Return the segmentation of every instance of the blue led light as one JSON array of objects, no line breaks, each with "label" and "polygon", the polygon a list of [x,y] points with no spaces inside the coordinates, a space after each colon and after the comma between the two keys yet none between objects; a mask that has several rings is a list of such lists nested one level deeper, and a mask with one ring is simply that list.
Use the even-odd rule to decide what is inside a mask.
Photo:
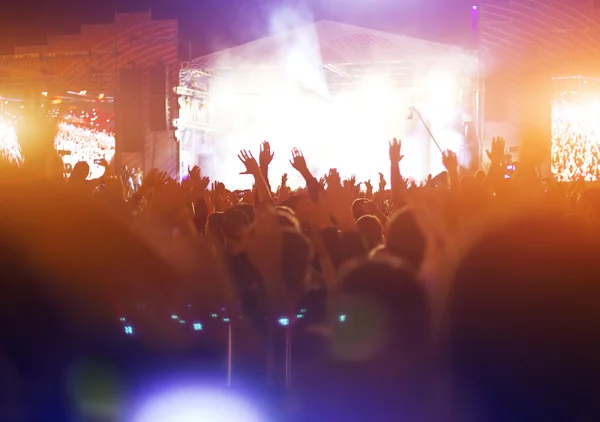
[{"label": "blue led light", "polygon": [[122,317],[120,319],[121,322],[125,322],[126,320],[126,318]]},{"label": "blue led light", "polygon": [[341,315],[340,315],[338,319],[339,319],[339,322],[345,322],[347,318],[347,316],[343,314]]},{"label": "blue led light", "polygon": [[219,316],[215,313],[214,313],[212,314],[211,315],[212,318],[216,318]]},{"label": "blue led light", "polygon": [[129,326],[125,326],[124,329],[125,334],[130,335],[134,334],[133,333],[133,327],[128,325]]},{"label": "blue led light", "polygon": [[228,318],[223,318],[223,322],[230,322],[230,319]]},{"label": "blue led light", "polygon": [[282,326],[288,326],[290,322],[288,318],[279,318],[278,320],[278,324]]},{"label": "blue led light", "polygon": [[178,316],[174,314],[172,314],[171,317],[171,319],[175,320],[178,319]]},{"label": "blue led light", "polygon": [[193,329],[196,331],[201,331],[203,328],[202,324],[197,322],[193,324]]}]

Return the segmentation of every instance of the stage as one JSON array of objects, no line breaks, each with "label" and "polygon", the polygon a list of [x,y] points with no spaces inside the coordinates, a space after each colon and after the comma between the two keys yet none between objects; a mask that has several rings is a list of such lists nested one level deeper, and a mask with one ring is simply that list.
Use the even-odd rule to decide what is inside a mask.
[{"label": "stage", "polygon": [[180,111],[176,124],[180,150],[180,174],[186,174],[188,166],[200,165],[208,176],[234,187],[246,187],[248,181],[237,175],[241,168],[236,156],[241,148],[256,152],[261,141],[269,140],[276,154],[270,169],[271,183],[276,186],[282,174],[290,173],[290,185],[301,185],[288,163],[291,147],[297,147],[303,151],[315,175],[319,177],[335,166],[344,178],[355,174],[360,181],[376,180],[379,172],[388,173],[388,142],[392,137],[402,138],[405,158],[402,164],[403,176],[418,180],[442,171],[441,156],[422,122],[408,110],[415,106],[443,149],[450,149],[460,154],[462,166],[478,167],[478,148],[469,147],[465,138],[464,122],[477,122],[477,56],[456,47],[334,22],[323,21],[194,60],[183,67],[178,88]]}]

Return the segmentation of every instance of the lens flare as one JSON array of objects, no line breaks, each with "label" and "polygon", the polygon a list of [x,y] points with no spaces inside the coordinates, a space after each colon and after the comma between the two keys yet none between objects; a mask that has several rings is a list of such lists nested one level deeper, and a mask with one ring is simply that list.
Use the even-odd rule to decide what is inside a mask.
[{"label": "lens flare", "polygon": [[157,395],[146,402],[134,416],[130,422],[211,422],[215,421],[226,422],[267,422],[266,417],[260,414],[256,408],[246,400],[239,397],[226,390],[203,388],[181,388]]}]

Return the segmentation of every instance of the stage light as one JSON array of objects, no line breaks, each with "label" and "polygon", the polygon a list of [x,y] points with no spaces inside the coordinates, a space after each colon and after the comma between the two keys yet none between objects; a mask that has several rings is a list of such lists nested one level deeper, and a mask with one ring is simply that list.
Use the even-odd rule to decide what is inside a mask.
[{"label": "stage light", "polygon": [[98,100],[102,101],[103,100],[105,96],[104,93],[100,93],[98,96]]},{"label": "stage light", "polygon": [[79,92],[79,95],[83,96],[87,95],[87,91],[85,90],[83,90]]},{"label": "stage light", "polygon": [[44,96],[48,96],[48,92],[45,91],[41,93],[43,97]]}]

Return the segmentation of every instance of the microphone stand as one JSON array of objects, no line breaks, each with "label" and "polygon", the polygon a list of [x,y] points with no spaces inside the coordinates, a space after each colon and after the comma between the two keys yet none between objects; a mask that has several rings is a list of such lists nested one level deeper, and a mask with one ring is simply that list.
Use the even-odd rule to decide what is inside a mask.
[{"label": "microphone stand", "polygon": [[409,108],[409,109],[411,113],[415,113],[427,131],[429,135],[442,155],[443,155],[443,152],[440,146],[434,136],[432,132],[426,123],[418,110],[413,106]]}]

